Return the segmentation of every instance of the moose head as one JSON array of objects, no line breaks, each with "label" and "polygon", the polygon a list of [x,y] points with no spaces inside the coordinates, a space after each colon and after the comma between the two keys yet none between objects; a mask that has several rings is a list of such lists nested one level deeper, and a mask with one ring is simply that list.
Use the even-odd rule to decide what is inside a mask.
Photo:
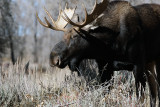
[{"label": "moose head", "polygon": [[[75,71],[82,60],[86,58],[88,59],[90,58],[94,58],[98,57],[102,54],[104,54],[104,52],[100,52],[101,49],[105,50],[104,49],[103,47],[105,47],[104,42],[103,42],[94,35],[94,36],[89,33],[89,29],[86,26],[93,22],[96,18],[102,14],[107,7],[108,3],[108,0],[103,0],[101,3],[97,4],[97,0],[96,1],[94,7],[94,8],[91,13],[92,14],[88,14],[86,9],[83,5],[85,12],[85,18],[84,22],[80,23],[76,23],[71,20],[74,15],[76,8],[71,9],[66,6],[63,12],[61,8],[59,14],[57,21],[54,21],[54,20],[49,12],[45,9],[45,10],[47,14],[51,20],[53,24],[52,26],[51,22],[50,24],[46,17],[44,18],[46,22],[46,24],[43,23],[38,16],[38,14],[36,15],[38,20],[42,26],[58,31],[63,31],[64,33],[64,39],[54,46],[54,47],[51,52],[50,57],[50,62],[51,66],[56,66],[60,68],[63,68],[69,65],[69,68],[73,71]],[[72,25],[72,27],[68,29],[66,27],[68,23]],[[98,37],[104,37],[102,36],[104,35],[100,36]]]}]

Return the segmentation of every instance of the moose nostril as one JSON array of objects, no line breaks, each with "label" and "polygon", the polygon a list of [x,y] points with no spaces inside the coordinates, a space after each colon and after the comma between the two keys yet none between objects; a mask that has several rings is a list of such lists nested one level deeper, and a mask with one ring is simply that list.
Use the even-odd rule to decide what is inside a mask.
[{"label": "moose nostril", "polygon": [[54,58],[55,65],[58,65],[59,63],[59,59],[57,57],[55,60]]},{"label": "moose nostril", "polygon": [[58,65],[56,66],[60,65],[60,58],[61,57],[58,56],[54,57],[52,61],[53,61],[53,65]]},{"label": "moose nostril", "polygon": [[51,51],[50,58],[50,65],[55,66],[56,66],[60,65],[61,61],[59,55],[56,54],[58,53],[52,52]]}]

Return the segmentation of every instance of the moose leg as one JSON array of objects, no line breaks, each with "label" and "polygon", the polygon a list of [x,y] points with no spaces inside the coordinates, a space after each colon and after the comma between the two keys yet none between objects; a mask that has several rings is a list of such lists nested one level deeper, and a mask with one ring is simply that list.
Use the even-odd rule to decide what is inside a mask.
[{"label": "moose leg", "polygon": [[[144,74],[144,68],[141,66],[135,66],[134,73],[135,81],[136,89],[136,93],[138,100],[140,97],[140,101],[142,101],[143,103],[144,99],[144,94],[143,89],[145,88],[146,82],[145,84],[146,80]],[[139,88],[140,90],[141,96],[139,96]]]},{"label": "moose leg", "polygon": [[150,62],[152,63],[148,63],[146,66],[146,72],[149,86],[151,97],[150,96],[150,101],[151,107],[155,107],[156,105],[157,90],[156,76],[155,71],[155,67],[154,69],[155,65],[155,62]]},{"label": "moose leg", "polygon": [[135,66],[131,63],[125,62],[115,61],[111,61],[107,63],[98,62],[98,67],[99,65],[101,78],[102,83],[106,81],[106,80],[110,80],[112,75],[113,75],[113,71],[126,70],[132,71],[134,67]]},{"label": "moose leg", "polygon": [[111,79],[111,78],[113,74],[113,63],[110,62],[108,63],[105,61],[96,60],[98,64],[99,72],[99,73],[101,80],[102,84],[103,83]]},{"label": "moose leg", "polygon": [[106,67],[103,67],[105,68],[101,70],[101,81],[103,84],[106,80],[107,81],[111,80],[112,77],[114,72],[113,73],[113,68],[111,67],[113,67],[111,63],[108,63]]},{"label": "moose leg", "polygon": [[158,88],[158,95],[159,101],[158,99],[159,103],[159,107],[160,107],[160,59],[156,61],[156,70],[157,76]]},{"label": "moose leg", "polygon": [[113,61],[113,70],[115,71],[124,70],[133,71],[134,67],[135,66],[131,63],[118,61]]}]

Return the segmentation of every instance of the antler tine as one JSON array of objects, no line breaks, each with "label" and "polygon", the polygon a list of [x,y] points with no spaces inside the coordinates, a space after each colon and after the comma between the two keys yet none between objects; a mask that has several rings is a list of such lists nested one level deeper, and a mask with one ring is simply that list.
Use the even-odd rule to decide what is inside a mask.
[{"label": "antler tine", "polygon": [[44,26],[44,27],[48,27],[48,25],[44,24],[39,17],[37,12],[36,11],[36,16],[40,24]]},{"label": "antler tine", "polygon": [[[83,26],[74,22],[69,18],[65,12],[64,10],[63,12],[64,16],[62,16],[63,19],[69,23],[74,26],[80,27],[81,28]],[[85,21],[88,15],[86,8],[84,6],[83,4],[83,6],[85,11],[86,16]]]},{"label": "antler tine", "polygon": [[44,9],[48,16],[51,20],[53,24],[53,25],[48,21],[46,17],[44,17],[46,24],[43,23],[39,17],[37,13],[36,14],[37,20],[38,18],[39,23],[45,27],[50,28],[53,30],[62,31],[66,31],[65,26],[66,26],[68,22],[67,23],[64,19],[63,21],[61,17],[62,17],[62,10],[60,10],[59,15],[57,21],[54,21],[54,20],[51,15],[44,6]]},{"label": "antler tine", "polygon": [[68,3],[66,3],[65,10],[62,10],[62,14],[63,12],[62,16],[63,20],[64,20],[68,23],[72,23],[70,24],[77,26],[79,25],[71,21],[71,19],[73,16],[77,7],[76,7],[72,9],[68,8]]},{"label": "antler tine", "polygon": [[[57,31],[65,31],[65,29],[64,28],[57,25],[58,23],[57,21],[55,22],[50,13],[47,11],[47,9],[45,8],[44,9],[48,16],[48,15],[55,27],[52,26],[49,22],[45,16],[45,20],[48,25],[49,28],[53,29],[53,30],[57,30]],[[60,16],[61,14],[59,14],[59,17],[62,17]],[[58,18],[59,19],[59,18]],[[59,20],[58,21],[59,21]]]},{"label": "antler tine", "polygon": [[56,27],[55,22],[51,15],[44,6],[44,9],[47,14],[51,20],[54,25],[55,25]]},{"label": "antler tine", "polygon": [[[36,14],[38,20],[40,24],[44,26],[45,27],[50,28],[54,30],[61,31],[66,31],[66,29],[65,28],[68,23],[68,20],[72,18],[75,12],[76,8],[70,9],[72,8],[68,8],[67,3],[64,11],[65,12],[68,14],[64,14],[60,6],[59,7],[60,11],[59,9],[59,15],[57,21],[54,21],[54,20],[51,15],[47,10],[45,7],[44,9],[48,16],[51,20],[53,24],[53,25],[48,21],[46,17],[44,18],[46,23],[46,24],[43,23],[39,17],[37,13]],[[64,15],[68,17],[66,18],[64,18]]]},{"label": "antler tine", "polygon": [[[95,0],[95,5],[94,6],[96,6],[98,1],[99,0]],[[94,8],[95,8],[96,7],[94,7]]]},{"label": "antler tine", "polygon": [[46,17],[44,17],[45,20],[48,26],[46,27],[50,28],[54,30],[59,30],[57,29],[50,24]]},{"label": "antler tine", "polygon": [[75,23],[69,18],[65,12],[64,11],[64,16],[62,16],[63,19],[69,23],[74,26],[79,26],[79,25]]},{"label": "antler tine", "polygon": [[102,2],[98,4],[97,5],[97,0],[95,0],[95,4],[93,9],[91,13],[92,14],[88,14],[86,9],[84,5],[83,6],[85,13],[85,21],[80,24],[74,23],[73,20],[72,22],[70,18],[69,20],[69,18],[65,13],[64,11],[65,18],[63,19],[65,20],[69,23],[74,26],[76,26],[80,28],[81,28],[95,20],[103,11],[107,8],[108,4],[109,1],[107,0],[102,0]]},{"label": "antler tine", "polygon": [[82,6],[85,12],[85,21],[81,24],[83,25],[86,21],[88,18],[88,13],[86,8],[83,3]]},{"label": "antler tine", "polygon": [[68,7],[68,3],[66,1],[65,8],[66,10]]},{"label": "antler tine", "polygon": [[96,0],[96,5],[97,3],[97,1],[99,0]]},{"label": "antler tine", "polygon": [[[64,10],[63,12],[64,16],[62,16],[63,19],[69,23],[74,26],[81,27],[79,28],[83,27],[81,25],[74,22],[69,18],[65,12]],[[87,18],[88,14],[86,8],[84,7],[85,13]],[[86,19],[86,18],[85,17],[85,19]]]},{"label": "antler tine", "polygon": [[[44,24],[41,20],[38,15],[38,13],[36,13],[36,16],[38,20],[41,25],[47,28],[50,28],[54,30],[61,31],[65,31],[62,29],[60,29],[52,26],[49,22],[46,17],[44,17],[45,21],[47,24]],[[52,23],[54,21],[52,17]],[[55,24],[55,26],[56,26],[56,25]]]}]

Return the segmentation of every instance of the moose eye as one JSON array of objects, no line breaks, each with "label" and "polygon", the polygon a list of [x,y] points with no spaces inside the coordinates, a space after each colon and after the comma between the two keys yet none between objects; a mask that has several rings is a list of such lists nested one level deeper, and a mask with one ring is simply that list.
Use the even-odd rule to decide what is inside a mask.
[{"label": "moose eye", "polygon": [[74,38],[79,37],[77,35],[73,35],[72,38]]}]

